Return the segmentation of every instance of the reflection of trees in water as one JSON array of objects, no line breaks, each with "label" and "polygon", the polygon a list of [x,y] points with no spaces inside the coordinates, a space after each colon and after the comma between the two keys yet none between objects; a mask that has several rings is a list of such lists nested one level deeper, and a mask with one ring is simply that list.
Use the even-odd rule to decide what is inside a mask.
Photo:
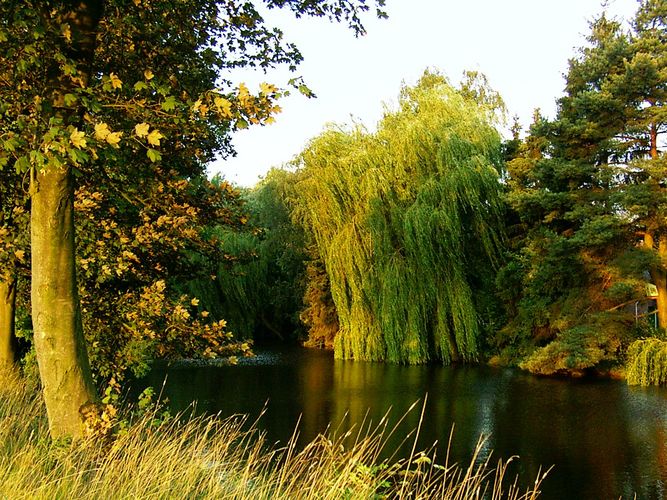
[{"label": "reflection of trees in water", "polygon": [[[655,478],[666,478],[665,471],[656,469],[659,465],[658,453],[664,445],[658,420],[641,409],[632,406],[627,387],[621,382],[605,381],[573,381],[536,378],[516,373],[513,382],[495,404],[496,450],[520,455],[524,478],[534,477],[540,466],[556,466],[542,487],[548,495],[558,498],[618,498],[620,494],[631,499],[635,491],[642,498],[662,498]],[[645,409],[660,407],[649,402]]]},{"label": "reflection of trees in water", "polygon": [[646,388],[638,387],[626,387],[622,399],[623,409],[627,417],[628,436],[626,446],[629,450],[628,463],[632,464],[632,468],[624,474],[621,484],[624,492],[636,492],[639,498],[667,498],[667,393],[664,389],[653,387]]},{"label": "reflection of trees in water", "polygon": [[[487,449],[493,448],[496,459],[520,455],[520,462],[510,472],[520,472],[523,484],[534,479],[540,466],[557,465],[544,484],[545,498],[606,498],[631,497],[636,490],[639,498],[660,498],[667,480],[667,391],[657,388],[627,388],[623,382],[601,381],[572,381],[537,378],[509,370],[498,370],[482,367],[402,366],[375,363],[335,361],[325,352],[300,350],[298,355],[262,365],[170,370],[165,393],[176,410],[184,408],[197,399],[197,412],[248,413],[254,420],[268,399],[268,408],[260,423],[271,442],[285,442],[291,435],[301,414],[300,443],[305,443],[324,430],[330,422],[335,427],[345,419],[342,428],[361,424],[366,416],[376,424],[391,407],[390,429],[413,403],[429,393],[418,448],[427,448],[438,439],[440,457],[444,454],[452,423],[455,429],[451,450],[452,459],[462,463],[468,460],[480,433],[491,434]],[[386,447],[385,456],[390,455],[405,437],[419,425],[419,404],[404,420]],[[156,370],[149,381],[159,390],[165,372]],[[411,441],[402,450],[406,455],[412,445]]]},{"label": "reflection of trees in water", "polygon": [[[437,440],[439,456],[445,454],[452,424],[456,425],[451,451],[452,456],[458,460],[468,460],[481,433],[489,434],[492,429],[489,410],[494,393],[488,390],[478,369],[458,368],[435,366],[404,366],[375,363],[334,361],[333,391],[335,411],[332,415],[332,422],[338,422],[347,416],[348,423],[359,425],[365,418],[377,422],[391,409],[388,428],[392,428],[402,417],[402,421],[387,444],[386,452],[390,454],[418,427],[421,410],[421,402],[407,414],[408,409],[418,400],[423,401],[424,395],[428,394],[427,402],[417,449],[429,448]],[[412,436],[403,447],[403,451],[411,449],[413,441]]]}]

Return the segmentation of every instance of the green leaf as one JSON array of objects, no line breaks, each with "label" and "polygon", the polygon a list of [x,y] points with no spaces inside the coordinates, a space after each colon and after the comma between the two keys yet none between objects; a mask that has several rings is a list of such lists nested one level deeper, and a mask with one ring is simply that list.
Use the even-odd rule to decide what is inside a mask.
[{"label": "green leaf", "polygon": [[4,169],[5,166],[7,166],[9,159],[8,157],[4,156],[0,156],[0,170]]},{"label": "green leaf", "polygon": [[134,88],[135,91],[139,91],[147,89],[148,87],[145,81],[139,81],[135,83]]},{"label": "green leaf", "polygon": [[65,75],[71,76],[76,74],[76,69],[74,65],[70,63],[66,63],[62,65],[62,70]]},{"label": "green leaf", "polygon": [[52,126],[47,132],[44,136],[44,139],[48,141],[52,141],[56,139],[59,134],[61,130],[61,127],[56,126]]},{"label": "green leaf", "polygon": [[148,158],[154,163],[160,161],[161,159],[161,154],[156,150],[151,148],[147,150],[147,154]]},{"label": "green leaf", "polygon": [[62,163],[59,157],[54,155],[50,159],[49,157],[48,166],[51,168],[55,169],[59,169],[62,167]]},{"label": "green leaf", "polygon": [[69,93],[68,93],[64,95],[64,100],[65,106],[69,107],[74,105],[77,101],[77,96],[73,94]]},{"label": "green leaf", "polygon": [[80,150],[76,148],[69,148],[67,151],[69,157],[75,164],[79,164],[84,163],[89,160],[89,155],[84,151]]},{"label": "green leaf", "polygon": [[5,140],[3,144],[3,149],[4,147],[5,151],[14,152],[19,145],[20,145],[19,141],[15,138],[10,138]]},{"label": "green leaf", "polygon": [[173,96],[168,96],[162,104],[162,109],[165,111],[169,111],[173,110],[176,106],[176,98]]},{"label": "green leaf", "polygon": [[314,92],[306,85],[302,84],[298,86],[298,88],[299,92],[303,95],[309,98],[315,98],[316,96]]},{"label": "green leaf", "polygon": [[37,168],[41,168],[44,166],[46,158],[44,156],[41,152],[33,150],[34,151],[31,151],[29,155],[31,164],[35,165]]},{"label": "green leaf", "polygon": [[30,168],[31,167],[30,162],[27,156],[22,156],[16,161],[15,166],[16,172],[19,173],[27,172]]}]

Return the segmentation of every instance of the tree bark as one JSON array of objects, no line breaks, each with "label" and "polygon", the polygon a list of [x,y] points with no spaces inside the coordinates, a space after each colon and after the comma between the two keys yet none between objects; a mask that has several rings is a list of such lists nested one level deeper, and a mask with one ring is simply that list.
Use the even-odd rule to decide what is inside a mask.
[{"label": "tree bark", "polygon": [[661,261],[659,265],[651,267],[650,271],[651,279],[656,287],[658,294],[656,302],[659,328],[663,330],[667,329],[667,271],[662,263],[667,262],[667,241],[664,236],[661,236],[656,249],[654,236],[651,232],[647,232],[644,236],[644,244],[649,250],[656,251]]},{"label": "tree bark", "polygon": [[78,437],[84,432],[79,411],[81,406],[96,399],[83,333],[76,282],[73,198],[73,180],[70,168],[58,171],[46,171],[37,175],[37,189],[32,198],[31,222],[32,286],[31,291],[35,348],[42,382],[51,435],[55,437],[67,436]]},{"label": "tree bark", "polygon": [[658,322],[660,329],[664,330],[667,329],[667,271],[665,265],[667,262],[667,242],[666,235],[661,235],[658,245],[658,255],[660,259],[660,266],[655,272],[655,284],[658,290],[657,305]]},{"label": "tree bark", "polygon": [[[657,289],[657,298],[656,302],[659,328],[662,330],[667,330],[667,269],[664,264],[667,264],[667,235],[660,234],[657,249],[658,255],[660,262],[658,266],[654,266],[650,271],[651,278]],[[658,158],[657,141],[657,125],[653,122],[650,126],[650,157],[654,160]],[[651,232],[647,232],[644,239],[645,244],[649,249],[656,250],[654,236]]]},{"label": "tree bark", "polygon": [[13,370],[16,366],[16,358],[15,315],[16,293],[16,278],[9,278],[5,280],[0,280],[0,372],[4,370]]},{"label": "tree bark", "polygon": [[656,303],[657,307],[658,323],[660,330],[667,330],[667,273],[663,270],[656,270],[651,273],[652,279],[657,289],[658,293]]}]

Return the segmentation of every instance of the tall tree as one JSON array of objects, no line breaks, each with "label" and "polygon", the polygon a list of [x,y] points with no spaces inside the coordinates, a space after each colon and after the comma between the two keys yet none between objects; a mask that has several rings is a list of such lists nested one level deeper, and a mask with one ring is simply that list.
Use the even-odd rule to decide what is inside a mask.
[{"label": "tall tree", "polygon": [[642,241],[653,262],[649,266],[652,281],[658,288],[658,316],[661,328],[667,329],[667,227],[665,223],[666,203],[664,160],[660,151],[660,137],[667,129],[667,40],[666,29],[667,3],[663,0],[642,0],[628,32],[619,23],[602,16],[593,23],[588,47],[582,50],[580,56],[571,61],[566,86],[567,95],[561,100],[559,116],[561,126],[559,130],[563,154],[584,159],[611,172],[612,192],[611,201],[627,211],[628,228]]},{"label": "tall tree", "polygon": [[[226,69],[244,66],[269,68],[282,62],[294,67],[302,58],[295,46],[283,42],[280,31],[268,28],[252,2],[201,0],[186,0],[177,3],[146,0],[33,0],[0,3],[0,99],[4,113],[0,131],[5,153],[20,172],[31,172],[32,303],[35,343],[52,435],[80,435],[79,407],[95,398],[81,325],[75,265],[73,202],[75,175],[104,170],[122,191],[122,183],[133,182],[147,163],[160,163],[179,176],[196,175],[216,153],[230,152],[229,135],[235,128],[270,121],[276,112],[277,89],[266,83],[255,96],[242,84],[234,86],[223,76]],[[345,20],[358,33],[364,32],[359,16],[369,8],[363,0],[330,1],[266,0],[268,8],[287,8],[299,15],[326,16],[335,20]]]},{"label": "tall tree", "polygon": [[422,364],[433,358],[444,362],[473,360],[478,357],[479,321],[475,298],[473,255],[478,253],[485,265],[490,266],[498,246],[500,145],[499,135],[489,122],[489,109],[456,92],[442,76],[427,72],[416,86],[402,88],[398,110],[386,113],[374,135],[359,128],[348,131],[331,129],[312,141],[300,157],[303,172],[296,187],[298,196],[296,216],[313,236],[328,275],[340,325],[334,342],[337,357]]},{"label": "tall tree", "polygon": [[663,0],[648,0],[642,2],[633,22],[632,56],[624,65],[624,72],[616,79],[610,79],[612,89],[625,97],[624,113],[628,119],[621,134],[633,160],[628,171],[629,184],[624,190],[623,204],[633,216],[635,232],[643,238],[644,246],[654,260],[649,267],[652,281],[658,289],[657,307],[660,329],[667,330],[667,188],[667,172],[664,154],[661,150],[660,136],[667,131],[667,2]]},{"label": "tall tree", "polygon": [[[508,283],[520,283],[517,310],[510,329],[530,339],[524,352],[524,367],[537,372],[577,371],[618,361],[632,336],[634,318],[623,305],[646,297],[643,271],[648,270],[659,290],[658,303],[661,326],[667,325],[667,285],[663,252],[667,258],[664,219],[665,210],[664,171],[659,135],[664,132],[664,106],[666,82],[664,17],[667,5],[664,0],[643,0],[629,30],[604,14],[592,22],[588,43],[570,62],[564,95],[558,102],[558,116],[551,122],[538,117],[518,157],[509,163],[509,201],[516,211],[525,231],[512,261],[500,275],[504,290],[512,290]],[[643,250],[636,245],[643,240]]]}]

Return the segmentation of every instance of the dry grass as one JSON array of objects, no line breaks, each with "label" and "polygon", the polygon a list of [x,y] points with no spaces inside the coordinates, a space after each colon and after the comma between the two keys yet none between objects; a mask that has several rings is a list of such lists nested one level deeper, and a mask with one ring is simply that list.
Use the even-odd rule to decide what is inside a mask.
[{"label": "dry grass", "polygon": [[67,498],[88,499],[163,498],[298,499],[431,498],[456,499],[492,498],[537,499],[541,477],[523,493],[514,482],[505,481],[506,463],[500,462],[494,467],[480,456],[482,441],[469,465],[463,467],[453,464],[435,465],[432,455],[412,452],[410,459],[389,463],[378,458],[388,431],[386,421],[371,429],[319,437],[302,449],[295,447],[296,436],[283,448],[268,447],[259,431],[243,417],[224,419],[217,417],[160,420],[157,414],[149,414],[137,419],[113,441],[103,445],[98,442],[63,443],[50,440],[43,405],[35,388],[16,375],[0,375],[0,498]]}]

